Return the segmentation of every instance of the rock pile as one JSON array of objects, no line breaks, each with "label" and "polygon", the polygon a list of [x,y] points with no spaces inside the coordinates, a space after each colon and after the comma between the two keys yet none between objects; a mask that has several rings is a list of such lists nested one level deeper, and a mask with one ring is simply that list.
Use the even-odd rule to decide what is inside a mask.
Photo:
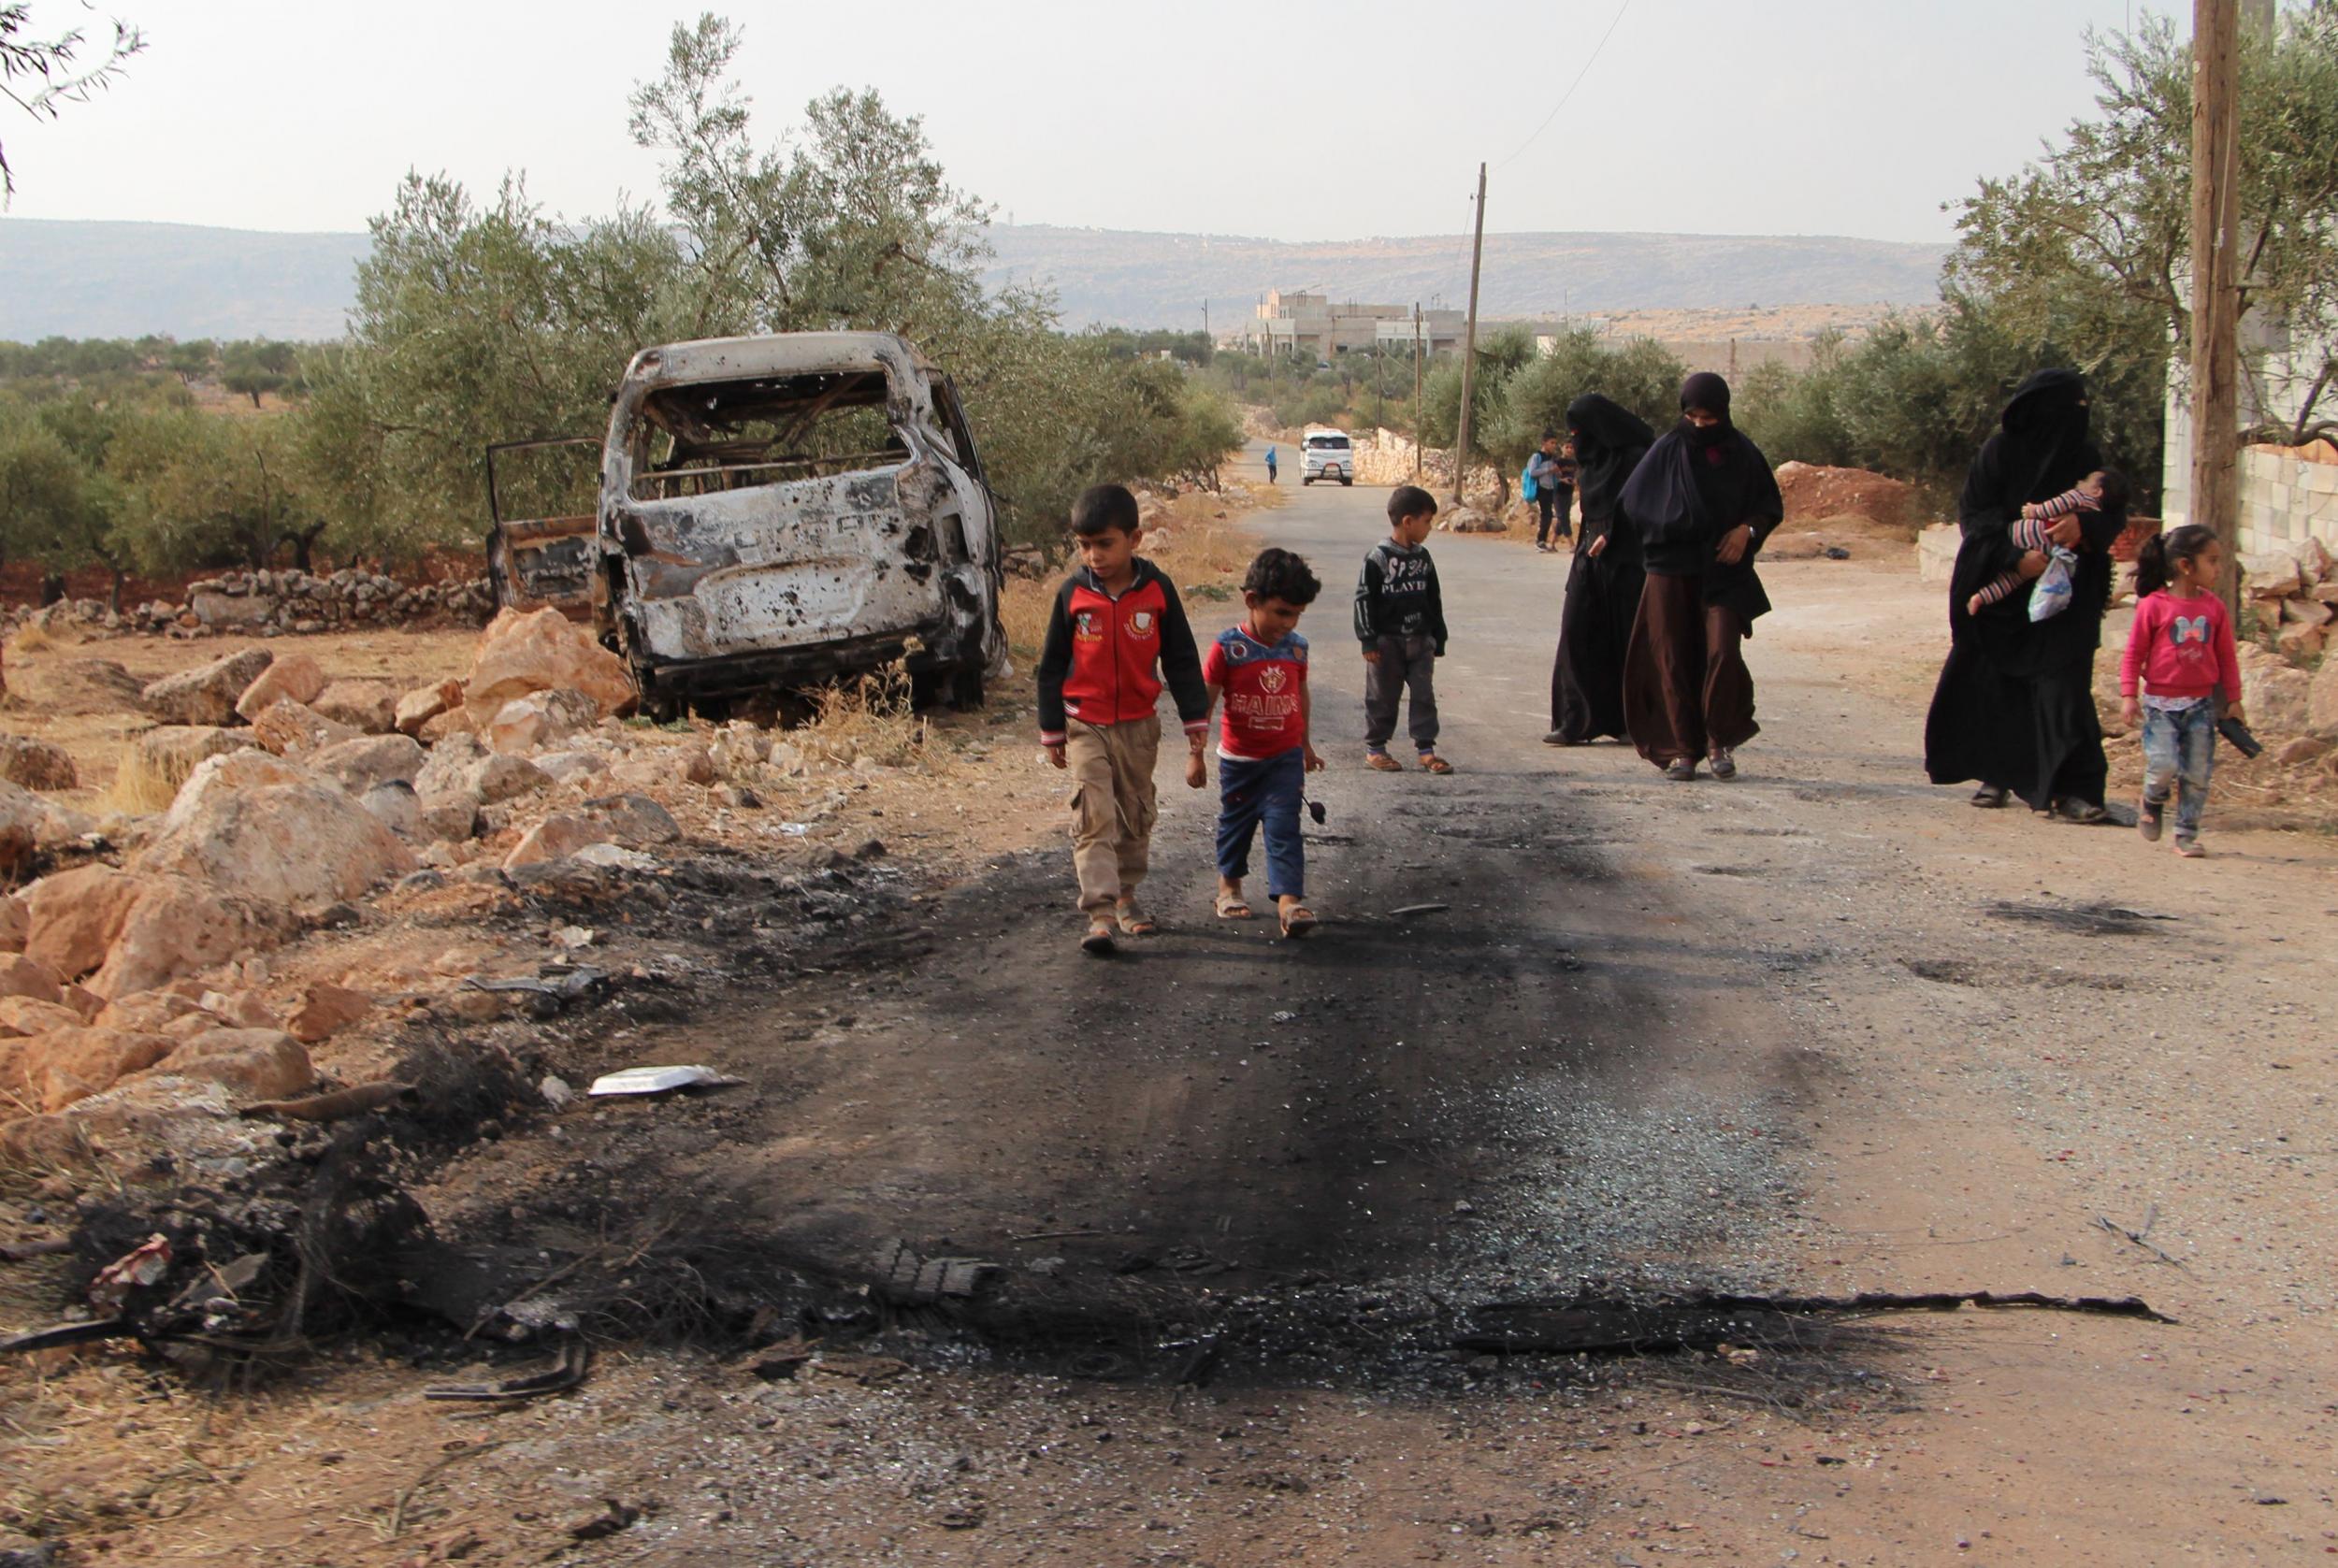
[{"label": "rock pile", "polygon": [[353,625],[440,621],[479,624],[494,611],[493,590],[486,579],[411,584],[354,567],[318,577],[296,569],[240,571],[188,583],[184,603],[156,599],[114,612],[101,599],[75,598],[37,609],[14,608],[6,614],[9,628],[28,623],[49,629],[63,626],[198,638],[229,629],[265,636],[319,633]]},{"label": "rock pile", "polygon": [[2322,654],[2338,636],[2338,562],[2319,540],[2310,538],[2266,551],[2248,553],[2242,557],[2243,591],[2246,605],[2255,611],[2256,634],[2289,660],[2307,663]]}]

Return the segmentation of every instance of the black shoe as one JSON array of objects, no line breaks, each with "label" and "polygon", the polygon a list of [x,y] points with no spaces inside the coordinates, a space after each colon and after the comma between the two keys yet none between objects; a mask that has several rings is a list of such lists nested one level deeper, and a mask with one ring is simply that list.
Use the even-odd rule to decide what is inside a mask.
[{"label": "black shoe", "polygon": [[2109,820],[2109,813],[2103,806],[2072,798],[2062,798],[2052,803],[2049,813],[2058,820],[2077,825],[2100,825]]},{"label": "black shoe", "polygon": [[1709,755],[1709,764],[1713,777],[1724,782],[1734,779],[1738,771],[1732,749],[1725,747],[1713,747]]},{"label": "black shoe", "polygon": [[1679,758],[1666,766],[1664,772],[1667,779],[1673,782],[1694,782],[1696,777],[1696,764],[1694,758]]},{"label": "black shoe", "polygon": [[1970,803],[1976,808],[1988,809],[2001,809],[2007,805],[2010,795],[2009,788],[1984,786],[1976,791],[1970,798]]}]

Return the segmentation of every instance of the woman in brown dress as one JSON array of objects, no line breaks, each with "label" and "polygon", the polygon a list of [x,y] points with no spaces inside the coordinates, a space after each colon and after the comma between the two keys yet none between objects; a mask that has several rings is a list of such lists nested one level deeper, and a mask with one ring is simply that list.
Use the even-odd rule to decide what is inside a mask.
[{"label": "woman in brown dress", "polygon": [[1681,392],[1681,421],[1649,450],[1624,491],[1623,509],[1639,525],[1646,581],[1625,655],[1623,690],[1625,721],[1638,752],[1677,782],[1694,781],[1700,757],[1720,780],[1735,778],[1734,750],[1757,733],[1753,680],[1739,652],[1754,620],[1770,608],[1754,566],[1759,548],[1782,517],[1782,499],[1770,467],[1759,448],[1730,424],[1728,383],[1718,374],[1700,372],[1688,378]]}]

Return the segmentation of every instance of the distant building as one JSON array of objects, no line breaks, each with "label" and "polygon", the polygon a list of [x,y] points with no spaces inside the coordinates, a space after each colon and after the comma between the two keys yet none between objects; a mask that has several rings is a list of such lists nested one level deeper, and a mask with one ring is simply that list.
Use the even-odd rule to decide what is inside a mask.
[{"label": "distant building", "polygon": [[[1259,352],[1322,361],[1355,350],[1378,345],[1392,351],[1409,350],[1416,338],[1411,306],[1363,304],[1351,301],[1334,303],[1324,294],[1270,291],[1256,309],[1256,320],[1244,340]],[[1422,310],[1419,337],[1423,350],[1431,353],[1459,350],[1465,331],[1464,312],[1443,308]]]}]

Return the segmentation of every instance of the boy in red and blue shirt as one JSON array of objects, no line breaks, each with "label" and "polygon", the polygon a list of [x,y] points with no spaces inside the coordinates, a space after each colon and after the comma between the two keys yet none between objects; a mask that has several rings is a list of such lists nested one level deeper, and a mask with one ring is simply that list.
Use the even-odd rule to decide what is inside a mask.
[{"label": "boy in red and blue shirt", "polygon": [[[1289,551],[1269,547],[1251,563],[1243,583],[1247,620],[1222,633],[1205,652],[1201,667],[1213,708],[1222,695],[1225,712],[1220,728],[1220,812],[1216,837],[1219,886],[1215,909],[1221,919],[1247,919],[1253,915],[1241,889],[1253,837],[1263,829],[1268,885],[1285,936],[1304,937],[1317,921],[1304,902],[1304,860],[1300,819],[1305,773],[1324,767],[1310,742],[1306,643],[1294,627],[1321,587],[1302,558]],[[1198,752],[1189,762],[1187,783],[1197,789],[1205,783],[1205,767]]]},{"label": "boy in red and blue shirt", "polygon": [[1075,773],[1071,830],[1081,909],[1088,920],[1081,946],[1094,956],[1113,953],[1116,935],[1147,936],[1158,928],[1136,900],[1136,890],[1147,870],[1158,802],[1153,777],[1162,730],[1155,705],[1165,683],[1187,731],[1191,768],[1201,767],[1210,705],[1193,637],[1175,586],[1157,568],[1135,554],[1143,533],[1134,496],[1120,484],[1091,486],[1075,504],[1071,524],[1083,568],[1063,583],[1055,598],[1036,673],[1042,747],[1049,763]]}]

